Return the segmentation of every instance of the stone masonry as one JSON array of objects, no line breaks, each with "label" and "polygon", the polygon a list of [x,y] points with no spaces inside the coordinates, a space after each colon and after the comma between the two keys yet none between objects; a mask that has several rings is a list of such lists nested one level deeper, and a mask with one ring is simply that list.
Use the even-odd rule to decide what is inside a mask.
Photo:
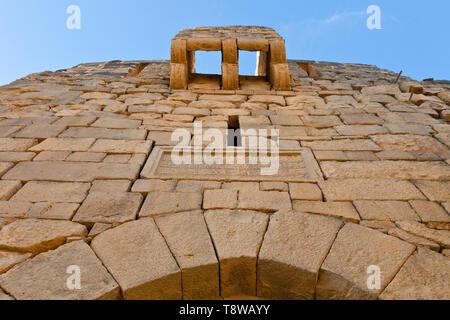
[{"label": "stone masonry", "polygon": [[[237,27],[192,29],[180,32],[172,42],[172,61],[117,61],[83,64],[64,70],[32,74],[0,88],[0,299],[217,299],[222,298],[309,299],[450,299],[450,83],[445,81],[414,81],[374,66],[285,59],[284,42],[271,28]],[[280,171],[271,178],[261,176],[251,167],[179,167],[172,165],[165,152],[175,145],[170,136],[176,128],[186,128],[194,139],[194,121],[201,121],[204,128],[225,130],[229,127],[279,129]],[[222,77],[194,74],[195,50],[223,51]],[[242,77],[237,74],[237,50],[260,51],[256,77]],[[70,290],[67,286],[69,265],[81,268],[81,290]],[[381,270],[379,287],[367,286],[371,265]]]}]

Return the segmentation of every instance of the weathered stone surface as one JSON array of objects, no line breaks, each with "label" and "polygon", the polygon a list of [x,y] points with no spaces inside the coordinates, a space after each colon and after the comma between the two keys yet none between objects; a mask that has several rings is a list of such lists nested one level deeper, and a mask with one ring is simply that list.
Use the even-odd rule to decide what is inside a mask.
[{"label": "weathered stone surface", "polygon": [[0,274],[4,273],[10,269],[17,264],[18,264],[24,261],[33,255],[30,253],[21,253],[8,251],[0,250]]},{"label": "weathered stone surface", "polygon": [[343,124],[337,116],[303,116],[302,119],[304,124],[315,128],[329,128],[331,127],[343,125]]},{"label": "weathered stone surface", "polygon": [[60,203],[44,202],[34,204],[31,210],[27,212],[26,217],[29,218],[43,219],[60,220],[71,220],[77,210],[81,206],[76,203]]},{"label": "weathered stone surface", "polygon": [[387,220],[395,222],[396,221],[412,220],[413,221],[420,221],[419,217],[407,202],[399,201],[380,201],[360,200],[356,200],[354,204],[360,215],[362,219],[367,220]]},{"label": "weathered stone surface", "polygon": [[[292,60],[286,62],[283,42],[272,42],[273,29],[258,27],[229,27],[218,29],[205,28],[185,31],[195,38],[188,46],[183,39],[174,58],[179,66],[171,67],[169,61],[117,61],[83,64],[63,70],[33,74],[0,89],[0,230],[18,219],[71,221],[80,209],[87,227],[92,228],[88,236],[67,236],[65,243],[82,240],[88,243],[111,228],[147,216],[164,220],[178,219],[186,210],[256,210],[269,216],[281,209],[303,211],[317,218],[331,218],[367,227],[416,245],[439,250],[442,256],[450,255],[445,247],[450,229],[450,138],[448,89],[443,81],[420,83],[402,76],[395,85],[396,73],[369,65]],[[274,175],[263,175],[261,168],[269,169],[267,164],[249,164],[247,156],[244,164],[175,164],[172,158],[172,133],[181,127],[189,132],[184,143],[192,144],[201,134],[193,129],[196,121],[202,123],[204,130],[215,128],[224,133],[228,127],[274,129],[279,130],[279,167]],[[223,42],[225,80],[217,76],[194,74],[194,56],[187,48],[222,49],[216,34],[232,36]],[[174,248],[180,248],[177,258],[182,274],[194,269],[199,270],[210,264],[189,267],[181,265],[196,257],[182,251],[196,245],[191,238],[197,235],[196,228],[185,236],[177,235]],[[263,50],[258,55],[257,77],[238,76],[238,50]],[[180,281],[191,281],[192,285],[180,284],[186,299],[188,287],[200,290],[216,288],[207,280],[216,278],[208,271]],[[170,91],[170,80],[176,72],[183,77],[179,82],[184,90]],[[179,230],[192,229],[194,222],[175,223]],[[394,224],[407,221],[423,223],[401,229]],[[147,197],[141,216],[137,217],[143,197]],[[254,36],[272,39],[270,46],[268,40],[254,40]],[[242,293],[225,298],[244,298]],[[248,231],[243,227],[240,237],[245,237]],[[254,134],[241,132],[245,139]],[[272,57],[279,65],[269,65]],[[206,280],[194,282],[203,275]],[[231,288],[240,286],[230,281]],[[417,91],[411,98],[410,90]],[[193,221],[201,222],[196,215]]]},{"label": "weathered stone surface", "polygon": [[140,179],[135,181],[132,188],[132,192],[141,192],[145,193],[152,192],[169,192],[173,191],[177,183],[175,180],[171,180],[167,181],[154,179],[155,180],[146,180]]},{"label": "weathered stone surface", "polygon": [[144,140],[145,141],[132,140],[134,141],[126,140],[112,140],[100,139],[95,142],[95,144],[91,147],[90,152],[107,153],[115,153],[113,154],[122,153],[140,153],[147,154],[150,152],[152,145],[152,141]]},{"label": "weathered stone surface", "polygon": [[73,219],[73,220],[90,226],[97,222],[106,223],[124,223],[135,219],[143,199],[142,195],[138,193],[118,192],[91,192],[83,203]]},{"label": "weathered stone surface", "polygon": [[14,298],[8,295],[0,288],[0,301],[9,301],[14,300]]},{"label": "weathered stone surface", "polygon": [[450,181],[429,181],[423,180],[421,181],[416,181],[415,184],[427,197],[429,200],[442,202],[446,201],[450,201]]},{"label": "weathered stone surface", "polygon": [[201,209],[202,199],[202,193],[188,193],[166,192],[149,192],[146,198],[139,215],[141,217],[156,216],[160,215],[186,211]]},{"label": "weathered stone surface", "polygon": [[336,131],[341,135],[352,136],[367,136],[376,134],[380,134],[387,133],[387,131],[383,126],[375,125],[347,125],[345,126],[339,126],[335,127]]},{"label": "weathered stone surface", "polygon": [[384,121],[380,118],[372,114],[362,114],[355,113],[351,114],[345,114],[341,116],[341,118],[346,124],[351,125],[378,125],[383,124]]},{"label": "weathered stone surface", "polygon": [[59,137],[64,138],[88,138],[109,139],[130,140],[134,140],[145,139],[146,134],[146,130],[136,129],[126,129],[120,130],[104,128],[82,127],[71,127],[62,133]]},{"label": "weathered stone surface", "polygon": [[288,192],[255,191],[243,190],[239,192],[238,201],[238,208],[243,209],[256,210],[266,212],[274,212],[280,210],[291,210],[292,208],[291,201]]},{"label": "weathered stone surface", "polygon": [[57,248],[59,245],[63,244],[68,237],[77,236],[83,236],[87,235],[87,230],[85,226],[69,221],[43,220],[27,219],[25,220],[19,220],[7,225],[0,230],[0,249],[23,252],[29,252],[35,254]]},{"label": "weathered stone surface", "polygon": [[35,161],[63,161],[68,157],[71,152],[69,151],[42,151],[32,160]]},{"label": "weathered stone surface", "polygon": [[19,218],[20,217],[24,217],[27,212],[31,209],[32,205],[32,204],[28,202],[18,201],[0,201],[0,217],[5,217],[10,218],[15,217]]},{"label": "weathered stone surface", "polygon": [[225,297],[240,296],[244,295],[251,296],[256,296],[256,277],[257,257],[266,229],[268,221],[268,216],[262,213],[249,211],[212,210],[205,212],[205,219],[213,241],[220,263],[221,296]]},{"label": "weathered stone surface", "polygon": [[181,299],[182,295],[181,282],[181,273],[177,264],[158,229],[153,219],[140,219],[106,231],[94,238],[91,244],[92,248],[103,263],[119,284],[125,299],[153,299],[157,300],[164,299]]},{"label": "weathered stone surface", "polygon": [[155,220],[158,227],[167,242],[170,249],[178,263],[181,269],[182,279],[183,299],[213,299],[219,297],[219,267],[214,248],[203,215],[201,211],[192,211],[190,212],[182,212],[156,218]]},{"label": "weathered stone surface", "polygon": [[318,214],[335,218],[350,222],[358,223],[360,220],[358,213],[350,202],[333,202],[311,201],[301,201],[293,200],[293,206],[295,211]]},{"label": "weathered stone surface", "polygon": [[29,181],[33,180],[44,181],[56,181],[79,182],[90,182],[97,179],[135,179],[139,172],[140,166],[136,164],[95,163],[52,162],[21,162],[8,172],[2,179]]},{"label": "weathered stone surface", "polygon": [[342,224],[339,220],[308,214],[286,211],[281,211],[271,216],[269,226],[259,254],[257,277],[258,289],[258,296],[270,299],[313,299],[317,275],[321,264],[328,252]]},{"label": "weathered stone surface", "polygon": [[[85,300],[100,299],[110,300],[120,298],[120,292],[117,284],[87,244],[82,241],[76,241],[62,246],[55,250],[40,254],[32,259],[14,267],[6,273],[0,276],[0,285],[17,299],[24,300]],[[72,283],[69,278],[71,274],[67,272],[69,266],[79,266],[81,273],[81,290],[70,290],[67,286],[68,282]]]},{"label": "weathered stone surface", "polygon": [[437,230],[428,228],[424,225],[420,223],[412,221],[401,221],[396,223],[397,227],[407,232],[420,237],[433,241],[441,245],[443,248],[450,249],[450,231],[444,230]]},{"label": "weathered stone surface", "polygon": [[221,183],[217,181],[209,181],[187,180],[182,180],[177,183],[176,187],[175,192],[190,192],[188,193],[194,192],[203,193],[204,190],[215,189],[220,189],[221,185]]},{"label": "weathered stone surface", "polygon": [[417,299],[424,300],[446,300],[450,299],[450,259],[443,256],[428,249],[418,248],[418,251],[407,260],[396,276],[380,296],[381,299],[388,300],[413,300]]},{"label": "weathered stone surface", "polygon": [[3,162],[1,163],[0,164],[0,176],[1,176],[5,173],[11,168],[12,168],[14,164],[13,163]]},{"label": "weathered stone surface", "polygon": [[91,145],[95,142],[95,139],[91,138],[76,139],[70,138],[50,138],[45,140],[41,143],[29,149],[29,150],[34,151],[87,151]]},{"label": "weathered stone surface", "polygon": [[104,192],[128,192],[132,183],[128,180],[97,180],[93,181],[92,186],[90,190],[90,192],[97,192],[95,191]]},{"label": "weathered stone surface", "polygon": [[217,190],[205,190],[203,200],[203,209],[233,209],[237,207],[237,203],[238,193],[236,190],[228,190],[221,189]]},{"label": "weathered stone surface", "polygon": [[362,220],[360,223],[361,226],[363,226],[380,231],[381,232],[388,234],[389,230],[393,229],[396,227],[394,223],[390,221],[384,220],[383,221],[379,220]]},{"label": "weathered stone surface", "polygon": [[19,181],[6,181],[2,180],[1,182],[0,180],[0,200],[2,201],[9,200],[14,193],[22,187],[22,183]]},{"label": "weathered stone surface", "polygon": [[77,203],[81,203],[85,198],[90,187],[90,183],[66,183],[54,182],[34,181],[29,182],[16,193],[11,200],[14,201],[43,202],[56,202]]},{"label": "weathered stone surface", "polygon": [[260,190],[260,184],[257,182],[224,182],[222,185],[222,189],[233,190],[241,191],[246,190],[250,191],[255,192]]},{"label": "weathered stone surface", "polygon": [[424,197],[414,185],[407,181],[388,179],[332,179],[318,183],[323,192],[326,200],[331,201],[375,200],[399,200],[424,199]]},{"label": "weathered stone surface", "polygon": [[[339,232],[333,245],[328,255],[320,268],[320,272],[316,290],[316,297],[319,299],[375,299],[389,283],[394,277],[402,265],[415,249],[415,246],[377,231],[373,230],[350,223],[345,225]],[[369,275],[367,272],[368,268],[374,265],[378,266],[381,270],[380,289],[369,289],[367,284]]]},{"label": "weathered stone surface", "polygon": [[450,215],[437,203],[429,201],[421,200],[413,200],[409,202],[420,217],[422,222],[445,222],[450,223]]},{"label": "weathered stone surface", "polygon": [[320,189],[316,184],[300,183],[291,183],[290,182],[289,187],[290,196],[292,200],[317,200],[321,201],[322,199],[322,193]]},{"label": "weathered stone surface", "polygon": [[344,162],[328,161],[320,165],[326,177],[335,178],[391,178],[412,180],[417,179],[444,180],[450,180],[450,167],[443,162],[430,162],[408,161],[348,161]]},{"label": "weathered stone surface", "polygon": [[112,128],[119,129],[134,129],[138,128],[142,121],[137,120],[125,119],[111,118],[101,117],[90,126],[95,127]]},{"label": "weathered stone surface", "polygon": [[440,249],[440,245],[435,242],[428,240],[424,238],[413,235],[403,230],[396,228],[392,228],[388,230],[388,234],[392,236],[394,236],[400,239],[420,247],[423,247],[428,248],[434,251],[439,252]]},{"label": "weathered stone surface", "polygon": [[436,152],[444,151],[448,151],[448,148],[437,140],[431,137],[418,135],[377,135],[371,137],[374,142],[380,146],[385,150],[391,150],[414,151],[419,151],[426,150]]},{"label": "weathered stone surface", "polygon": [[378,146],[372,141],[368,139],[353,139],[355,140],[348,139],[343,140],[323,141],[306,141],[302,142],[302,146],[310,148],[314,150],[331,150],[352,151],[381,151],[380,147]]},{"label": "weathered stone surface", "polygon": [[82,152],[74,152],[69,155],[65,160],[67,161],[76,162],[100,162],[107,156],[106,153],[102,153]]},{"label": "weathered stone surface", "polygon": [[37,143],[37,139],[24,139],[4,138],[0,138],[0,151],[13,152],[17,152],[26,151],[31,147]]}]

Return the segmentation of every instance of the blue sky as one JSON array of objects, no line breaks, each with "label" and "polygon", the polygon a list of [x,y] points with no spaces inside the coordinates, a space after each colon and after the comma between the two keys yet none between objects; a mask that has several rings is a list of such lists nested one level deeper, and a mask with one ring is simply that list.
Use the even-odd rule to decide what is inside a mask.
[{"label": "blue sky", "polygon": [[[375,0],[307,0],[275,1],[225,0],[158,1],[146,0],[0,0],[0,32],[2,47],[0,51],[0,86],[31,73],[66,68],[80,63],[112,60],[169,59],[170,41],[179,30],[199,26],[232,25],[262,25],[275,28],[286,40],[287,58],[373,64],[396,72],[403,70],[404,74],[419,80],[430,77],[437,79],[450,79],[450,48],[448,18],[450,11],[450,0],[397,0],[393,1]],[[204,54],[198,57],[198,71],[213,72],[220,69],[220,55]],[[369,30],[366,26],[367,15],[366,10],[370,5],[378,5],[381,9],[381,30]],[[78,5],[81,9],[81,30],[69,30],[66,26],[66,21],[69,16],[66,12],[68,5]],[[254,55],[242,55],[242,74],[251,74],[254,70]]]}]

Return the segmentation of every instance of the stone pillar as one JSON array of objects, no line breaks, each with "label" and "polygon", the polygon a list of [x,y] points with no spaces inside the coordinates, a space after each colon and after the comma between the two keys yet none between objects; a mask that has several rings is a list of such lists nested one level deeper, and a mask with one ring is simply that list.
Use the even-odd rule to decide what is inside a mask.
[{"label": "stone pillar", "polygon": [[224,39],[222,42],[222,86],[224,90],[234,90],[239,89],[239,77],[238,54],[237,43],[236,39]]},{"label": "stone pillar", "polygon": [[269,58],[269,79],[272,85],[275,90],[290,90],[290,80],[288,64],[287,65],[285,46],[284,40],[276,40],[270,41]]},{"label": "stone pillar", "polygon": [[190,69],[188,67],[188,54],[186,46],[186,40],[180,39],[172,39],[171,56],[171,68],[170,85],[171,89],[178,90],[183,90],[187,89]]},{"label": "stone pillar", "polygon": [[255,72],[255,76],[257,76],[266,77],[268,72],[267,67],[268,69],[268,63],[267,65],[268,59],[268,52],[262,51],[258,51],[257,54],[257,67]]}]

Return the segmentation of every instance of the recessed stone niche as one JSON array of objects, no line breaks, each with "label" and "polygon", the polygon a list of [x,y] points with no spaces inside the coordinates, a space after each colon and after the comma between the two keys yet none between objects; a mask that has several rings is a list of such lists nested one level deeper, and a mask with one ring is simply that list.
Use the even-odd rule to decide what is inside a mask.
[{"label": "recessed stone niche", "polygon": [[195,152],[202,158],[202,150],[196,151],[194,148],[190,149],[191,163],[175,164],[172,158],[173,147],[155,147],[150,155],[144,168],[141,173],[141,176],[148,179],[160,179],[165,180],[170,179],[193,180],[230,181],[274,181],[297,182],[313,182],[322,181],[323,179],[320,169],[310,149],[290,150],[281,149],[277,155],[278,170],[275,170],[273,174],[263,175],[261,169],[270,167],[270,163],[262,163],[259,161],[252,165],[249,159],[252,150],[245,151],[245,155],[242,164],[237,163],[237,148],[231,148],[234,159],[234,164],[228,164],[226,160],[227,153],[230,149],[223,150],[223,164],[208,164],[203,159],[195,164]]}]

